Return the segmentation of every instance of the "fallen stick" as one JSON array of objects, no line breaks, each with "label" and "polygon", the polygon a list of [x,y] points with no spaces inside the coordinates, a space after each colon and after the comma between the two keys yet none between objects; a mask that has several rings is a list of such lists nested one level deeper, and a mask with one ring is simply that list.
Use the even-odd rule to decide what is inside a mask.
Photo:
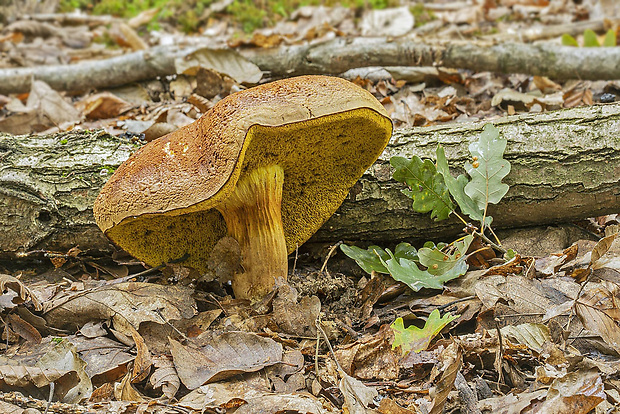
[{"label": "fallen stick", "polygon": [[[504,181],[511,186],[502,204],[491,208],[495,229],[549,224],[620,212],[620,104],[608,104],[538,114],[514,116],[492,121],[508,143],[505,158],[511,162],[512,170]],[[77,131],[49,136],[0,136],[0,259],[14,259],[34,250],[66,251],[75,246],[92,253],[109,253],[112,248],[94,223],[91,207],[97,194],[111,172],[137,148],[135,144],[109,135],[101,131]],[[390,179],[389,158],[394,155],[433,158],[438,142],[444,146],[447,158],[455,166],[462,166],[467,159],[469,141],[478,139],[483,122],[397,130],[384,153],[354,187],[341,207],[311,240],[319,242],[362,241],[393,243],[399,240],[448,240],[461,231],[463,225],[455,220],[432,222],[428,214],[416,214],[411,209],[412,201],[401,193],[402,185]]]},{"label": "fallen stick", "polygon": [[[432,43],[425,44],[406,39],[390,41],[384,38],[338,38],[326,42],[309,45],[297,45],[266,49],[239,49],[242,55],[272,77],[284,77],[306,74],[339,74],[353,68],[373,66],[439,66],[462,69],[547,76],[556,79],[610,80],[620,79],[620,48],[575,48],[548,43],[536,44],[506,43],[499,44],[466,42]],[[67,65],[0,69],[0,94],[29,92],[32,79],[43,80],[56,90],[76,91],[119,86],[128,83],[176,74],[175,59],[195,51],[199,46],[183,49],[173,46],[160,46],[148,50],[129,53],[122,56]]]}]

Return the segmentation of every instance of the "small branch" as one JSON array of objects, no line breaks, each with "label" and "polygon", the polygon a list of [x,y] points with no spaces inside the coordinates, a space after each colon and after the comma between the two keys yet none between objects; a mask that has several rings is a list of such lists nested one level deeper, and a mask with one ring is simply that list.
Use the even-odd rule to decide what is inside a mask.
[{"label": "small branch", "polygon": [[[464,42],[446,42],[422,43],[408,39],[393,41],[386,38],[338,38],[322,43],[307,45],[296,45],[265,49],[259,48],[238,50],[242,55],[272,77],[287,77],[306,74],[339,74],[353,68],[373,66],[439,66],[477,71],[491,71],[503,73],[520,73],[544,76],[557,79],[608,80],[620,79],[620,48],[577,48],[548,43],[541,44]],[[210,42],[206,39],[204,44],[182,49],[175,46],[161,46],[112,58],[65,65],[0,69],[0,94],[28,92],[33,79],[43,80],[55,89],[76,91],[115,86],[176,74],[175,59],[186,55],[201,47],[208,47]]]}]

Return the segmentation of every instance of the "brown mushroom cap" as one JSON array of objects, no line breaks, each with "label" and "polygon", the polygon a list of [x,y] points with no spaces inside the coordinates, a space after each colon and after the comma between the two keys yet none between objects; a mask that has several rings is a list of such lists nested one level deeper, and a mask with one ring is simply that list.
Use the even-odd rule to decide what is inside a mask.
[{"label": "brown mushroom cap", "polygon": [[305,242],[336,211],[352,186],[381,153],[391,136],[392,126],[384,108],[370,93],[348,81],[327,76],[303,76],[269,83],[236,93],[222,100],[197,121],[144,146],[119,167],[103,188],[93,208],[97,224],[111,240],[137,258],[153,266],[187,256],[186,264],[204,272],[211,248],[226,234],[226,225],[220,213],[214,208],[231,194],[240,176],[258,167],[280,165],[284,171],[281,213],[288,253]]}]

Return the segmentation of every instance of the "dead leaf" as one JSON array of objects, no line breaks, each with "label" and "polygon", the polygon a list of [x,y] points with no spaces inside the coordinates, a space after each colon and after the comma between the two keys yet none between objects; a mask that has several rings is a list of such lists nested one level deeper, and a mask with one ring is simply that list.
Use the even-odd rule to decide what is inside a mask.
[{"label": "dead leaf", "polygon": [[413,29],[414,23],[414,18],[408,7],[402,7],[398,8],[376,9],[367,10],[364,14],[360,26],[361,31],[364,36],[387,36],[394,37],[403,36]]},{"label": "dead leaf", "polygon": [[[590,259],[590,267],[593,269],[597,269],[605,267],[608,267],[620,270],[620,261],[617,254],[620,253],[620,244],[614,242],[620,233],[616,232],[599,240],[594,247]],[[609,252],[615,244],[618,247],[615,252]],[[606,258],[608,252],[612,253]]]},{"label": "dead leaf", "polygon": [[129,325],[128,326],[131,330],[132,339],[134,340],[136,350],[136,354],[130,378],[132,383],[138,383],[144,381],[150,372],[150,369],[152,365],[151,355],[148,348],[141,335]]},{"label": "dead leaf", "polygon": [[392,349],[391,345],[393,341],[394,337],[393,331],[388,324],[384,324],[375,335],[367,334],[353,343],[341,347],[335,350],[335,356],[339,363],[346,373],[360,379],[371,379],[380,378],[384,380],[396,379],[399,378],[399,361],[401,357],[400,351]]},{"label": "dead leaf", "polygon": [[15,314],[8,314],[7,319],[12,331],[27,341],[32,343],[37,344],[41,343],[42,337],[38,330],[36,329],[30,324]]},{"label": "dead leaf", "polygon": [[570,373],[563,377],[555,379],[549,389],[546,400],[540,407],[539,412],[547,414],[562,414],[566,413],[577,414],[587,414],[599,404],[606,399],[603,382],[600,376],[597,372],[589,371],[579,371]]},{"label": "dead leaf", "polygon": [[524,345],[539,354],[542,352],[544,343],[551,340],[548,327],[542,324],[524,323],[526,324],[514,325],[508,325],[501,328],[501,333],[509,339],[516,343]]},{"label": "dead leaf", "polygon": [[459,346],[453,341],[440,356],[443,367],[443,372],[436,386],[436,391],[429,414],[441,414],[447,401],[448,395],[454,388],[454,383],[461,366],[462,360],[461,352]]},{"label": "dead leaf", "polygon": [[532,405],[537,401],[543,400],[548,391],[544,389],[541,389],[534,392],[523,392],[516,395],[511,393],[504,396],[493,398],[489,398],[479,401],[478,408],[486,412],[509,414],[522,414],[524,409]]},{"label": "dead leaf", "polygon": [[[9,300],[11,304],[21,304],[28,301],[32,301],[33,306],[36,311],[42,310],[42,306],[41,303],[28,287],[23,284],[19,279],[9,275],[0,273],[0,297],[8,296],[7,292],[6,294],[7,289],[11,289],[16,295],[11,297]],[[8,307],[9,303],[0,302],[3,306]]]},{"label": "dead leaf", "polygon": [[130,347],[123,345],[116,341],[106,337],[86,338],[80,335],[76,335],[65,338],[75,346],[80,356],[86,363],[85,370],[89,377],[97,377],[99,382],[114,382],[126,374],[128,363],[134,360],[135,356],[130,353]]},{"label": "dead leaf", "polygon": [[[181,286],[166,286],[147,283],[130,282],[104,286],[76,293],[49,301],[45,303],[44,316],[50,326],[59,328],[74,329],[90,321],[95,321],[112,319],[117,330],[122,329],[127,324],[132,325],[134,329],[139,329],[140,322],[149,321],[164,324],[171,320],[177,320],[190,318],[196,313],[194,301],[191,297],[192,290]],[[127,337],[132,334],[127,330]]]},{"label": "dead leaf", "polygon": [[27,108],[35,111],[38,116],[36,125],[30,126],[39,132],[51,126],[58,126],[62,124],[72,124],[78,122],[81,118],[80,113],[57,92],[44,82],[35,80],[32,84],[26,105]]},{"label": "dead leaf", "polygon": [[414,406],[414,411],[400,406],[389,397],[384,397],[381,401],[377,410],[381,414],[417,414],[418,412]]},{"label": "dead leaf", "polygon": [[617,328],[620,323],[620,310],[618,307],[619,300],[618,293],[618,287],[615,286],[610,290],[603,286],[588,291],[575,302],[575,311],[585,328],[602,337],[607,345],[611,346],[615,351],[620,353],[620,329]]},{"label": "dead leaf", "polygon": [[178,74],[195,75],[200,68],[210,69],[222,74],[229,76],[237,82],[242,83],[255,84],[259,82],[262,77],[262,72],[260,68],[243,57],[237,52],[231,49],[220,49],[202,48],[175,60],[176,69]]},{"label": "dead leaf", "polygon": [[277,295],[273,300],[273,320],[284,333],[299,336],[316,336],[316,329],[314,322],[317,318],[321,309],[321,304],[319,298],[315,296],[304,296],[298,304],[297,301],[298,294],[295,288],[288,285],[283,285],[278,290]]},{"label": "dead leaf", "polygon": [[117,117],[131,108],[132,104],[109,92],[104,92],[93,95],[91,95],[79,102],[78,107],[88,119],[104,119]]},{"label": "dead leaf", "polygon": [[374,405],[374,399],[378,397],[378,393],[376,389],[365,385],[360,381],[348,375],[344,371],[340,370],[341,379],[338,386],[343,394],[344,402],[343,409],[347,409],[350,414],[367,414],[371,405]]},{"label": "dead leaf", "polygon": [[121,401],[138,401],[136,402],[146,401],[146,398],[138,391],[133,387],[131,380],[132,375],[129,371],[123,378],[120,383],[116,383],[114,389],[114,395],[116,400]]},{"label": "dead leaf", "polygon": [[149,379],[149,383],[153,389],[161,389],[163,397],[171,399],[175,396],[180,386],[180,380],[178,376],[172,360],[164,355],[153,356],[153,364],[155,369]]},{"label": "dead leaf", "polygon": [[229,378],[240,373],[257,371],[267,366],[274,365],[282,360],[282,345],[269,338],[264,338],[252,333],[235,331],[227,332],[220,332],[208,331],[193,340],[191,345],[183,345],[174,339],[170,339],[171,351],[175,367],[182,382],[188,389],[194,389],[204,384]]}]

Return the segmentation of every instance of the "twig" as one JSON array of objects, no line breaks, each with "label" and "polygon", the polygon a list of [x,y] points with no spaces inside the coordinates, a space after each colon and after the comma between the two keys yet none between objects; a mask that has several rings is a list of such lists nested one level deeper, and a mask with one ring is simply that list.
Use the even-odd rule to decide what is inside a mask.
[{"label": "twig", "polygon": [[320,270],[319,272],[322,273],[325,271],[327,264],[328,261],[334,253],[334,252],[338,246],[339,246],[343,243],[342,241],[338,241],[337,243],[332,246],[331,247]]}]

